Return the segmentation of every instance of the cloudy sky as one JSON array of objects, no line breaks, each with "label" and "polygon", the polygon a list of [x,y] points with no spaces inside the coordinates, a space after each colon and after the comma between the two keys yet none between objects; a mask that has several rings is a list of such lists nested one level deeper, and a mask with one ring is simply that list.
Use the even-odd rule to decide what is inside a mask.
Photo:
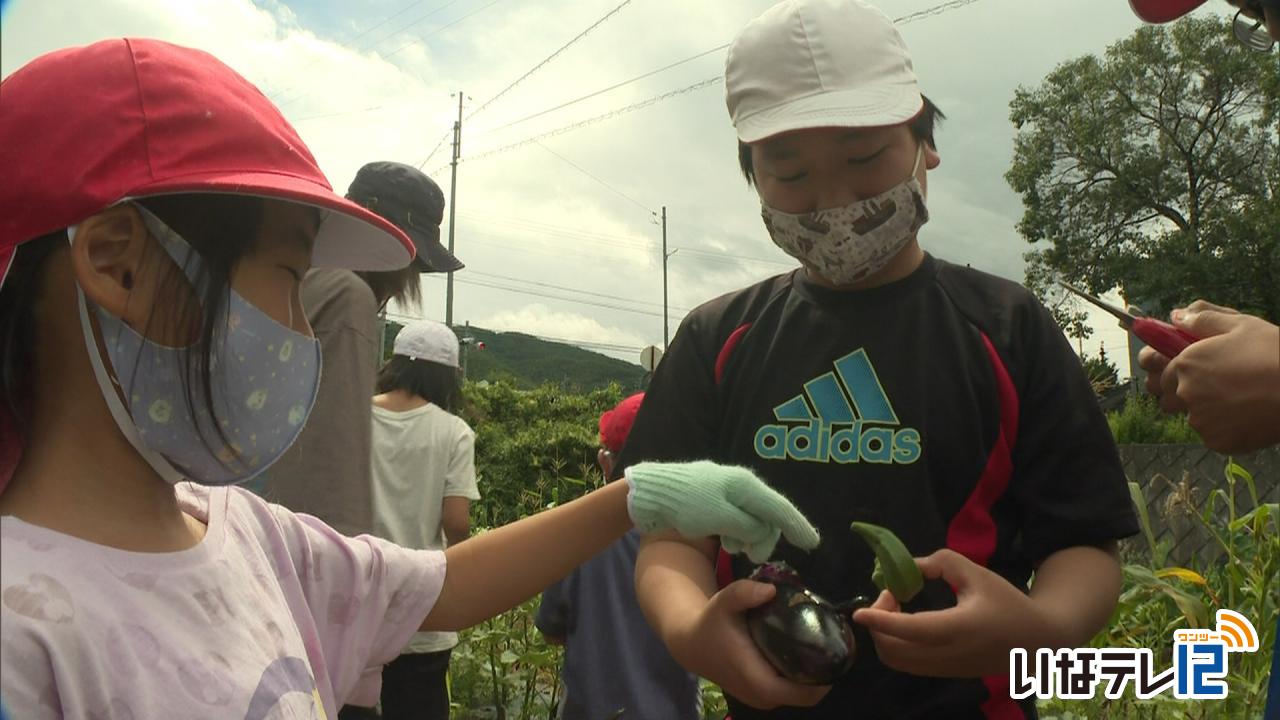
[{"label": "cloudy sky", "polygon": [[[456,252],[468,267],[456,275],[454,321],[572,341],[634,362],[642,346],[663,344],[661,231],[655,214],[668,209],[670,332],[690,307],[794,266],[770,241],[760,222],[758,200],[737,172],[735,139],[722,98],[723,44],[773,0],[199,0],[7,0],[0,26],[0,72],[6,75],[43,52],[119,35],[154,37],[209,50],[257,84],[299,129],[334,186],[342,192],[364,162],[386,159],[421,165],[448,191],[450,149],[446,138],[458,109],[456,91],[464,92],[462,160],[458,168]],[[931,222],[920,232],[924,248],[943,258],[1021,281],[1026,244],[1015,231],[1022,204],[1002,178],[1013,154],[1008,105],[1016,86],[1037,84],[1060,61],[1102,50],[1140,26],[1124,0],[880,0],[885,13],[899,19],[923,88],[950,117],[937,136],[943,163],[930,177]],[[1093,355],[1102,341],[1113,359],[1124,359],[1124,333],[1100,315],[1084,350]],[[424,281],[424,316],[444,319],[444,280],[433,275]],[[555,57],[553,53],[608,14],[597,27]],[[941,5],[937,14],[909,16]]]}]

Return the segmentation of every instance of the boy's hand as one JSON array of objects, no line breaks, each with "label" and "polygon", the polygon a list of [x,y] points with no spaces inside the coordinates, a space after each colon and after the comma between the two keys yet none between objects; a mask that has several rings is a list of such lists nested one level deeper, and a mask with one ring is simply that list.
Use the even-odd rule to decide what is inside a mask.
[{"label": "boy's hand", "polygon": [[770,600],[776,591],[773,585],[739,579],[713,595],[701,611],[668,642],[676,660],[687,669],[718,684],[726,693],[751,706],[762,709],[770,709],[780,706],[811,706],[820,701],[830,690],[830,686],[811,686],[798,684],[781,677],[760,653],[750,636],[745,621],[745,612]]},{"label": "boy's hand", "polygon": [[753,562],[765,562],[772,553],[781,535],[799,549],[813,549],[819,542],[818,532],[791,502],[767,485],[748,469],[701,461],[686,463],[641,463],[626,469],[625,477],[630,486],[628,494],[628,510],[635,526],[643,532],[671,529],[688,538],[719,536],[722,545],[731,553],[745,552]]},{"label": "boy's hand", "polygon": [[916,561],[926,579],[941,578],[952,586],[957,596],[957,606],[943,610],[903,613],[890,593],[883,592],[872,607],[855,611],[853,620],[869,629],[881,661],[891,668],[916,675],[940,677],[975,677],[1008,673],[1010,648],[1051,646],[1052,625],[1030,598],[994,572],[951,550],[945,549]]}]

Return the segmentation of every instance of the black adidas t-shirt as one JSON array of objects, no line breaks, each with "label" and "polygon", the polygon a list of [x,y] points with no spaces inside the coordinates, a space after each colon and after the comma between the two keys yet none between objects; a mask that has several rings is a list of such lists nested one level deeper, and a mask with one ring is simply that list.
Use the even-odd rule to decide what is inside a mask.
[{"label": "black adidas t-shirt", "polygon": [[[624,466],[647,460],[678,461],[702,459],[747,466],[794,501],[822,533],[821,547],[807,554],[783,543],[773,557],[792,564],[816,592],[835,602],[877,594],[870,580],[874,554],[848,527],[855,519],[890,527],[918,557],[949,546],[1025,589],[1034,565],[1061,548],[1107,542],[1137,533],[1138,528],[1115,445],[1076,355],[1047,312],[1029,292],[1017,284],[926,256],[922,266],[902,281],[865,291],[837,292],[815,285],[799,269],[704,304],[686,318],[652,380],[620,461]],[[729,699],[733,719],[796,718],[1034,717],[1034,701],[1011,701],[1004,678],[961,680],[914,677],[880,665],[868,636],[860,629],[859,663],[816,708],[760,712]],[[943,582],[930,582],[907,610],[954,606],[954,595]],[[743,555],[732,560],[733,578],[746,577],[752,565]]]}]

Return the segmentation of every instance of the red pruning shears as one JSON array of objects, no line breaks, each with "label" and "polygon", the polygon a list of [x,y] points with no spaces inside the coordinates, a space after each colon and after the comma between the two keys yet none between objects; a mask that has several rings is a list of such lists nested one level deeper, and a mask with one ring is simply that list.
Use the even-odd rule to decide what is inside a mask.
[{"label": "red pruning shears", "polygon": [[1059,281],[1060,285],[1110,313],[1119,319],[1121,325],[1127,329],[1148,345],[1168,358],[1174,358],[1188,346],[1201,339],[1168,323],[1151,318],[1138,316],[1112,305],[1085,291],[1067,283]]}]

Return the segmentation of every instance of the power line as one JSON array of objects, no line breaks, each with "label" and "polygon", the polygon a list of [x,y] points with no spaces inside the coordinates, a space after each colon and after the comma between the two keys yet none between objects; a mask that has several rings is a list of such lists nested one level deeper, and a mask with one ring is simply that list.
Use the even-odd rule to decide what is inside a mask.
[{"label": "power line", "polygon": [[[611,240],[612,236],[596,235],[558,226],[549,225],[522,227],[516,223],[470,218],[469,221],[477,224],[501,227],[525,232],[534,236],[534,241],[547,241],[551,238],[561,238],[576,242],[584,242],[626,250],[634,250],[646,252],[656,252],[661,248],[657,242],[628,242],[624,239],[620,240]],[[557,243],[557,247],[562,248],[562,245]]]},{"label": "power line", "polygon": [[[491,134],[579,103],[666,71],[729,47],[726,43],[607,87],[507,123],[484,133]],[[952,0],[946,3],[896,18],[893,22],[897,24],[908,24],[917,20],[934,16],[978,2],[978,0]],[[383,104],[362,109],[342,111],[309,116],[292,120],[294,124],[310,121],[365,113],[385,109]],[[408,29],[458,1],[452,0],[413,22],[356,51],[368,49]],[[353,37],[348,42],[356,40],[423,2],[419,0]],[[416,166],[420,169],[435,155],[449,137],[451,131],[446,131],[431,152]],[[467,116],[474,115],[531,74],[532,70]],[[306,92],[290,99],[275,101],[280,108],[312,94]],[[489,7],[486,6],[445,26],[427,36],[433,35]],[[570,42],[571,44],[609,17],[607,15]],[[533,69],[539,68],[568,46],[567,44]],[[403,46],[387,56],[393,55],[407,46]],[[622,4],[609,13],[618,12]]]},{"label": "power line", "polygon": [[[492,1],[474,11],[463,16],[429,33],[420,39],[424,41],[464,21],[502,1],[503,0],[492,0]],[[388,59],[417,42],[417,40],[411,40],[385,56],[384,59]]]},{"label": "power line", "polygon": [[[727,48],[729,44],[724,44],[640,75],[549,108],[483,132],[481,136],[495,133],[536,118],[571,106],[674,68],[713,53]],[[364,113],[382,109],[386,106],[381,105],[368,108],[301,118],[293,121],[295,123],[324,118]],[[450,135],[451,131],[445,131],[441,140],[427,157],[418,165],[419,169],[431,159]]]},{"label": "power line", "polygon": [[503,215],[496,213],[458,211],[460,216],[482,224],[513,226],[517,229],[533,232],[541,232],[556,231],[549,233],[569,237],[578,237],[589,240],[599,239],[612,241],[620,246],[648,249],[658,249],[658,242],[646,240],[638,236],[613,235],[599,232],[588,232],[576,227],[559,225]]},{"label": "power line", "polygon": [[540,142],[534,142],[544,150],[616,194],[634,204],[651,215],[654,211],[615,187],[574,163],[558,153],[552,150]]},{"label": "power line", "polygon": [[705,250],[685,247],[678,247],[677,249],[683,252],[705,256],[709,259],[714,260],[734,260],[768,264],[789,267],[795,267],[796,263],[740,255],[731,253]]},{"label": "power line", "polygon": [[417,0],[399,11],[366,29],[357,35],[346,40],[347,43],[351,43],[370,33],[373,30],[400,16],[409,10],[422,4],[426,0]]},{"label": "power line", "polygon": [[[445,132],[432,150],[422,162],[418,163],[416,167],[420,170],[439,150],[448,139],[452,136],[453,130],[451,128]],[[438,169],[430,175],[433,175],[440,170]]]},{"label": "power line", "polygon": [[[426,14],[370,43],[354,49],[353,52],[360,53],[371,49],[391,38],[406,32],[411,28],[440,12],[457,3],[460,0],[448,0]],[[304,91],[287,99],[275,100],[276,105],[281,108],[311,95],[312,91]],[[283,94],[294,93],[299,88],[295,88]],[[420,4],[420,1],[409,7]]]},{"label": "power line", "polygon": [[[632,237],[583,232],[579,229],[486,213],[473,214],[460,211],[460,215],[469,221],[484,225],[506,226],[536,234],[556,236],[625,249],[658,250],[657,243],[644,241],[637,237]],[[723,251],[682,246],[677,248],[682,252],[704,256],[708,259],[733,264],[734,260],[788,267],[794,267],[794,263],[749,256]]]},{"label": "power line", "polygon": [[[482,212],[474,213],[459,211],[459,215],[471,222],[482,224],[514,227],[519,230],[546,235],[553,235],[629,249],[658,250],[658,244],[638,237],[585,232],[577,228]],[[709,256],[713,258],[728,258],[791,267],[793,263],[743,255],[721,250],[710,250],[685,246],[677,248],[683,252]]]},{"label": "power line", "polygon": [[[495,283],[473,280],[456,279],[455,282],[525,295],[559,300],[577,304],[598,307],[654,317],[662,317],[661,313],[580,299],[508,286]],[[425,276],[433,280],[437,279],[432,275]]]},{"label": "power line", "polygon": [[[623,298],[619,297],[615,294],[599,293],[519,278],[476,271],[468,269],[468,274],[522,283],[577,293],[614,300],[622,300],[632,303],[662,307],[661,303]],[[668,306],[672,310],[688,312],[688,308]]]},{"label": "power line", "polygon": [[493,129],[488,133],[494,133],[578,103],[598,96],[627,85],[663,72],[713,53],[727,48],[729,44],[724,44],[640,75],[555,106],[524,117]]},{"label": "power line", "polygon": [[720,75],[676,90],[670,91],[624,107],[566,126],[467,158],[465,161],[473,161],[519,148],[547,138],[562,134],[647,107],[671,98],[689,93],[722,82]]},{"label": "power line", "polygon": [[[535,142],[620,116],[665,100],[719,83],[724,78],[717,76],[609,112],[473,156],[466,160],[475,160],[516,149]],[[604,89],[553,108],[536,113],[498,128],[503,129],[581,101],[697,58],[728,47],[727,43],[660,69]],[[980,0],[952,0],[892,20],[896,24],[908,24],[920,19],[939,15],[975,3]],[[433,151],[419,166],[425,165],[437,151]],[[429,174],[434,174],[443,168],[438,168]]]},{"label": "power line", "polygon": [[[533,254],[560,259],[564,259],[565,253],[563,248],[544,247],[536,248],[525,245],[508,244],[468,234],[468,241],[478,245],[494,247],[516,252]],[[722,254],[705,251],[690,251],[705,255],[702,260],[729,266],[739,266],[744,263],[749,264],[763,264],[793,270],[798,264],[729,254]],[[609,263],[618,261],[619,255],[603,255],[574,249],[573,254],[576,259],[594,259]]]},{"label": "power line", "polygon": [[[715,47],[629,79],[555,106],[504,124],[487,132],[493,133],[576,104],[684,64],[711,54],[729,48],[730,42]],[[893,19],[894,24],[907,24],[923,18],[938,15],[976,2],[979,0],[951,0],[951,1]]]},{"label": "power line", "polygon": [[316,120],[364,113],[382,109],[384,107],[380,105],[356,110],[342,111],[302,117],[292,121],[292,124],[297,125],[298,123]]},{"label": "power line", "polygon": [[456,4],[460,0],[448,0],[427,13],[372,42],[364,45],[356,51],[361,52],[371,49],[392,38],[405,33],[410,29],[418,25],[444,10]]},{"label": "power line", "polygon": [[943,14],[951,10],[957,9],[978,2],[978,0],[952,0],[929,8],[902,16],[893,20],[894,24],[907,24],[916,20]]},{"label": "power line", "polygon": [[[485,236],[478,236],[468,233],[467,238],[468,242],[522,253],[533,254],[563,260],[566,255],[566,250],[563,246],[555,247],[531,247],[527,244],[515,245],[483,239]],[[572,253],[575,259],[594,259],[606,263],[617,263],[622,258],[617,254],[600,254],[574,249]]]},{"label": "power line", "polygon": [[553,52],[548,56],[495,95],[468,114],[466,119],[469,119],[482,111],[530,76],[549,63],[568,48],[583,38],[595,29],[607,21],[616,14],[624,7],[629,4],[632,0],[624,0],[622,2],[573,38]]}]

